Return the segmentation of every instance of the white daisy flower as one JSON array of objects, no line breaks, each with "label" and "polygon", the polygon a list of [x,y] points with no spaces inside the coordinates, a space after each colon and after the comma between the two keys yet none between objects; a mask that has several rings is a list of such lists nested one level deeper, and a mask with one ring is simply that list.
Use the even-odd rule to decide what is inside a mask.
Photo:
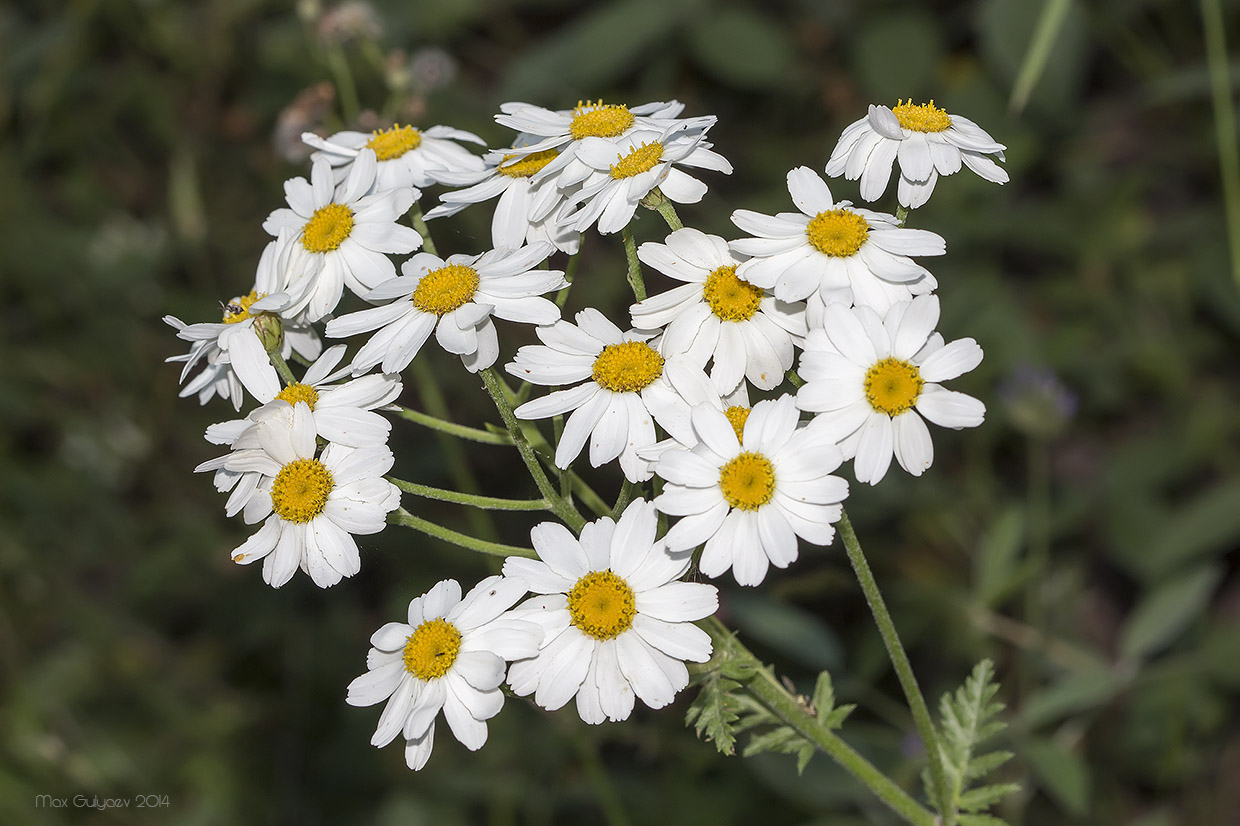
[{"label": "white daisy flower", "polygon": [[473,133],[440,125],[422,131],[410,125],[393,124],[392,128],[370,132],[341,131],[325,139],[311,132],[302,133],[302,141],[320,151],[311,154],[311,160],[325,159],[333,167],[336,183],[343,181],[351,170],[351,166],[365,149],[372,150],[377,160],[374,188],[376,192],[413,187],[425,187],[437,182],[437,172],[457,173],[483,170],[483,160],[453,141],[465,141],[485,147],[485,142]]},{"label": "white daisy flower", "polygon": [[346,285],[359,296],[395,275],[395,268],[387,253],[406,254],[421,247],[421,236],[410,227],[395,223],[408,211],[420,193],[408,186],[372,193],[376,172],[375,153],[369,149],[361,150],[340,187],[335,186],[329,161],[323,157],[314,163],[310,182],[300,176],[284,182],[289,208],[273,210],[262,226],[272,236],[286,228],[292,231],[293,242],[322,261],[309,284],[290,283],[287,289],[296,296],[293,304],[284,311],[290,315],[306,311],[311,321],[318,321],[334,310]]},{"label": "white daisy flower", "polygon": [[393,455],[387,446],[356,449],[330,442],[317,457],[315,419],[307,403],[299,402],[291,406],[281,403],[273,414],[259,423],[254,436],[260,448],[234,451],[225,467],[234,472],[259,472],[263,477],[243,507],[243,520],[248,524],[263,523],[261,528],[231,554],[234,562],[245,565],[264,558],[263,579],[273,587],[283,586],[300,566],[319,587],[328,587],[360,571],[360,558],[353,536],[377,533],[385,527],[387,514],[399,506],[400,490],[383,478],[393,465]]},{"label": "white daisy flower", "polygon": [[820,326],[822,307],[830,302],[871,306],[881,313],[894,302],[932,291],[938,285],[932,275],[909,256],[940,255],[946,252],[944,238],[926,230],[901,228],[894,216],[853,207],[849,201],[835,202],[824,179],[807,167],[798,167],[787,174],[788,189],[799,212],[771,216],[747,210],[733,211],[732,223],[758,237],[731,241],[732,250],[753,257],[738,267],[739,278],[772,290],[783,301],[807,300],[807,320],[810,327]]},{"label": "white daisy flower", "polygon": [[553,251],[551,245],[542,243],[516,249],[497,249],[478,256],[454,255],[445,260],[428,253],[419,253],[402,265],[402,276],[390,279],[364,296],[370,302],[386,301],[390,303],[331,319],[326,328],[327,336],[337,338],[377,330],[355,355],[352,369],[359,373],[381,364],[384,373],[398,373],[410,363],[432,332],[445,351],[458,355],[471,373],[492,366],[499,354],[499,344],[492,316],[515,322],[539,325],[552,324],[561,316],[556,304],[540,296],[566,286],[562,271],[533,269]]},{"label": "white daisy flower", "polygon": [[709,148],[710,144],[703,140],[706,131],[715,121],[713,115],[677,123],[661,131],[638,130],[618,139],[588,138],[581,140],[576,153],[578,161],[590,168],[591,174],[582,181],[581,190],[562,207],[556,221],[581,233],[597,223],[598,232],[605,234],[617,232],[629,224],[641,199],[657,186],[668,199],[681,204],[698,203],[707,191],[707,186],[680,167],[694,167],[732,173],[731,163]]},{"label": "white daisy flower", "polygon": [[936,296],[923,296],[893,305],[884,318],[865,306],[849,309],[835,304],[826,308],[825,329],[810,331],[798,372],[806,382],[797,392],[797,406],[818,414],[808,427],[838,442],[846,458],[855,458],[854,469],[857,481],[874,485],[883,478],[894,454],[901,467],[917,477],[932,465],[933,445],[923,417],[940,426],[956,429],[981,425],[986,407],[974,397],[944,389],[939,383],[957,377],[975,368],[982,361],[983,351],[971,337],[946,344],[934,330],[939,318],[939,302]]},{"label": "white daisy flower", "polygon": [[647,340],[651,334],[634,330],[623,332],[596,310],[589,307],[576,315],[576,325],[562,320],[535,330],[543,345],[524,345],[504,368],[512,375],[537,385],[554,386],[583,383],[522,404],[514,413],[520,419],[537,419],[569,413],[555,456],[555,466],[566,469],[590,441],[590,465],[597,467],[618,458],[627,479],[636,482],[650,478],[649,464],[638,456],[638,451],[656,443],[655,420],[674,437],[688,439],[690,405],[716,392],[703,371],[683,357],[664,358]]},{"label": "white daisy flower", "polygon": [[459,583],[445,579],[409,604],[406,622],[389,622],[373,634],[367,658],[368,672],[350,682],[346,702],[360,708],[387,701],[370,744],[381,748],[399,736],[404,737],[406,764],[415,771],[424,767],[432,751],[436,718],[441,710],[452,733],[466,748],[476,751],[485,744],[488,734],[486,722],[502,710],[505,662],[537,655],[543,632],[535,622],[518,619],[508,609],[528,591],[525,582],[515,578],[492,576],[480,582],[462,599]]},{"label": "white daisy flower", "polygon": [[634,326],[641,329],[663,329],[659,350],[665,355],[684,353],[701,366],[714,359],[710,377],[721,394],[730,394],[746,379],[760,389],[769,390],[780,384],[794,360],[794,344],[806,336],[804,305],[781,302],[753,284],[739,280],[735,271],[744,258],[733,255],[724,239],[685,227],[668,235],[665,244],[646,242],[637,249],[640,261],[686,284],[648,298],[630,307]]},{"label": "white daisy flower", "polygon": [[481,172],[441,175],[441,183],[465,188],[441,194],[440,204],[426,214],[427,220],[453,215],[470,205],[498,197],[492,220],[492,243],[495,248],[513,248],[542,241],[550,242],[560,251],[573,256],[579,251],[581,233],[555,223],[553,216],[565,201],[565,193],[557,187],[555,179],[534,177],[558,156],[556,148],[530,154],[517,154],[515,146],[511,152],[488,155],[488,168]]},{"label": "white daisy flower", "polygon": [[672,558],[656,535],[657,517],[652,504],[640,499],[630,504],[617,522],[605,517],[586,525],[578,540],[562,524],[542,523],[530,532],[539,561],[510,557],[504,563],[504,574],[522,577],[537,595],[516,608],[513,615],[537,622],[545,632],[538,656],[511,664],[508,684],[517,695],[534,695],[534,703],[549,710],[559,709],[575,696],[580,719],[590,724],[628,719],[637,697],[653,709],[667,706],[689,682],[685,661],[706,662],[713,651],[709,636],[691,622],[713,615],[718,605],[717,589],[707,584],[677,581],[688,569],[689,557]]},{"label": "white daisy flower", "polygon": [[798,537],[817,545],[829,545],[835,533],[832,524],[840,519],[849,487],[843,479],[830,475],[843,461],[842,453],[830,439],[798,427],[798,413],[793,396],[758,402],[749,413],[739,409],[729,416],[706,404],[693,409],[693,425],[700,442],[691,449],[666,450],[659,459],[655,473],[668,483],[653,503],[660,511],[680,518],[664,537],[671,552],[687,550],[706,543],[698,566],[703,574],[716,578],[731,569],[738,584],[750,586],[762,583],[771,564],[783,569],[798,557]]},{"label": "white daisy flower", "polygon": [[1003,161],[1005,148],[972,121],[959,115],[951,115],[935,106],[933,100],[925,104],[913,104],[911,100],[892,108],[870,104],[867,116],[856,121],[844,130],[826,166],[826,174],[831,177],[843,175],[850,180],[860,179],[861,197],[871,202],[880,197],[886,189],[894,161],[899,160],[900,174],[897,195],[900,204],[908,208],[923,206],[932,193],[939,176],[954,174],[964,165],[986,180],[1001,184],[1008,182],[1008,173],[986,156],[994,155]]}]

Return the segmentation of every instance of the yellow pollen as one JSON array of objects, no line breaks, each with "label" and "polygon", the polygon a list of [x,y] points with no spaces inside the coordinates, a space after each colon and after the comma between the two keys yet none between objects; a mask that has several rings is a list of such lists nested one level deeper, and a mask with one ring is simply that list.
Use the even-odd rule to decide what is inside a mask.
[{"label": "yellow pollen", "polygon": [[733,428],[738,440],[743,442],[743,432],[745,424],[752,409],[750,408],[738,405],[734,405],[727,408],[723,413]]},{"label": "yellow pollen", "polygon": [[587,635],[599,640],[612,639],[630,629],[636,612],[634,593],[625,580],[609,570],[591,572],[580,578],[567,595],[571,624]]},{"label": "yellow pollen", "polygon": [[915,404],[924,384],[918,367],[908,362],[889,357],[875,364],[867,371],[864,381],[864,387],[867,399],[874,410],[894,417],[906,411]]},{"label": "yellow pollen", "polygon": [[331,473],[320,461],[313,459],[297,459],[283,466],[272,483],[271,496],[273,511],[286,521],[297,523],[309,522],[323,512],[334,485]]},{"label": "yellow pollen", "polygon": [[604,105],[601,99],[596,103],[589,101],[579,102],[573,111],[573,117],[569,130],[573,140],[579,140],[589,136],[607,138],[619,136],[635,122],[635,116],[628,110],[626,105]]},{"label": "yellow pollen", "polygon": [[864,217],[846,208],[841,208],[818,213],[808,224],[806,233],[811,245],[824,254],[835,257],[848,257],[854,255],[868,239],[869,225]]},{"label": "yellow pollen", "polygon": [[407,671],[419,679],[425,681],[442,677],[453,665],[458,655],[462,638],[458,629],[442,617],[422,622],[408,637],[404,647],[403,662]]},{"label": "yellow pollen", "polygon": [[222,321],[226,324],[233,324],[243,321],[252,317],[249,311],[250,307],[261,298],[255,291],[251,291],[248,295],[234,298],[223,307]]},{"label": "yellow pollen", "polygon": [[498,168],[499,173],[506,176],[516,178],[526,178],[531,177],[540,171],[559,155],[559,151],[551,149],[520,157],[516,155],[506,155]]},{"label": "yellow pollen", "polygon": [[648,386],[663,374],[664,359],[656,351],[643,342],[631,341],[606,346],[595,359],[592,371],[592,379],[605,389],[618,393],[637,392]]},{"label": "yellow pollen", "polygon": [[332,203],[319,208],[303,227],[302,245],[307,251],[315,253],[326,253],[338,249],[351,233],[354,223],[352,211],[345,205]]},{"label": "yellow pollen", "polygon": [[775,488],[775,477],[774,468],[769,459],[759,453],[749,452],[742,452],[721,468],[719,485],[724,498],[731,507],[743,510],[755,510],[770,502],[773,497]]},{"label": "yellow pollen", "polygon": [[707,278],[704,285],[703,296],[714,315],[724,321],[740,322],[750,320],[758,310],[764,291],[760,288],[739,279],[736,275],[736,266],[729,265],[717,268]]},{"label": "yellow pollen", "polygon": [[285,387],[277,394],[275,398],[288,402],[291,406],[299,402],[305,402],[311,410],[315,408],[319,395],[317,390],[312,386],[296,382]]},{"label": "yellow pollen", "polygon": [[385,161],[399,158],[408,152],[418,148],[422,141],[422,135],[419,130],[409,125],[401,126],[394,123],[390,130],[374,130],[366,146],[374,151],[378,161]]},{"label": "yellow pollen", "polygon": [[935,107],[933,100],[925,104],[913,104],[911,99],[907,104],[901,99],[892,110],[902,128],[923,133],[944,131],[951,126],[951,119],[946,111]]},{"label": "yellow pollen", "polygon": [[644,143],[619,158],[616,164],[611,165],[610,174],[613,179],[620,180],[632,177],[650,170],[661,160],[663,152],[663,146],[659,141],[648,144]]},{"label": "yellow pollen", "polygon": [[472,299],[480,283],[479,273],[467,265],[451,264],[427,272],[419,283],[412,296],[412,303],[423,312],[441,316],[460,308]]}]

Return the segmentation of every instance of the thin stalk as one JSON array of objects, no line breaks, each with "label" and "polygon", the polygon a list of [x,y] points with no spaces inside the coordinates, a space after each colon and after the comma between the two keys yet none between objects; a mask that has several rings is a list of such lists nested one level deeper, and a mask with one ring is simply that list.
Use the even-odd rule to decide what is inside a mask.
[{"label": "thin stalk", "polygon": [[549,504],[545,499],[527,500],[508,499],[469,494],[420,484],[388,476],[384,477],[401,490],[424,498],[466,505],[489,510],[522,511],[532,511],[549,510]]},{"label": "thin stalk", "polygon": [[326,55],[328,66],[335,80],[335,85],[341,101],[342,117],[345,124],[355,124],[361,110],[355,83],[352,72],[342,46],[338,42],[333,42],[326,47]]},{"label": "thin stalk", "polygon": [[606,516],[610,514],[611,510],[607,504],[597,492],[574,472],[566,469],[563,474],[570,479],[573,490],[584,505],[598,516]]},{"label": "thin stalk", "polygon": [[437,248],[431,236],[419,203],[415,203],[411,209],[410,214],[411,225],[421,236],[423,240],[422,250],[433,255],[438,255]]},{"label": "thin stalk", "polygon": [[1224,198],[1225,215],[1234,281],[1240,289],[1240,161],[1228,55],[1225,37],[1224,21],[1219,0],[1200,0],[1207,62],[1211,87],[1213,110]]},{"label": "thin stalk", "polygon": [[611,511],[611,515],[613,519],[618,519],[634,498],[642,493],[642,485],[639,483],[634,483],[625,478],[618,495],[618,497]]},{"label": "thin stalk", "polygon": [[935,826],[937,820],[933,813],[921,806],[908,794],[851,747],[830,729],[808,713],[806,709],[756,657],[717,619],[711,617],[702,626],[711,637],[716,650],[727,650],[734,660],[746,661],[755,667],[755,675],[743,683],[744,687],[776,716],[816,746],[862,783],[893,811],[909,823],[919,826]]},{"label": "thin stalk", "polygon": [[287,363],[278,352],[268,351],[269,359],[279,375],[286,385],[291,385],[299,383]]},{"label": "thin stalk", "polygon": [[641,204],[648,208],[659,212],[672,231],[682,229],[683,225],[671,201],[656,187],[641,200]]},{"label": "thin stalk", "polygon": [[871,611],[911,711],[913,719],[927,754],[927,762],[932,781],[936,806],[944,819],[944,826],[953,826],[955,811],[951,805],[937,733],[927,705],[879,588],[862,550],[854,529],[846,513],[842,513],[838,526],[848,556]]},{"label": "thin stalk", "polygon": [[513,440],[506,434],[501,434],[461,425],[405,407],[393,405],[394,412],[401,417],[431,429],[471,441],[487,444],[504,445],[511,445]]},{"label": "thin stalk", "polygon": [[568,263],[565,269],[565,280],[567,283],[557,294],[555,302],[562,310],[567,301],[581,257],[581,247],[584,243],[585,234],[579,234],[578,249],[577,254],[570,256]]},{"label": "thin stalk", "polygon": [[459,546],[485,554],[504,557],[515,556],[529,558],[538,558],[534,549],[503,544],[484,540],[455,531],[416,516],[401,508],[387,515],[389,523],[411,528],[425,534]]},{"label": "thin stalk", "polygon": [[491,397],[523,460],[541,494],[550,504],[550,508],[557,516],[574,530],[579,532],[585,524],[586,520],[571,503],[564,500],[559,494],[543,470],[516,417],[506,395],[504,383],[495,373],[493,368],[486,368],[479,372],[485,388]]},{"label": "thin stalk", "polygon": [[786,373],[786,377],[793,386],[799,388],[805,384],[805,380],[801,378],[797,372],[793,369],[789,369]]},{"label": "thin stalk", "polygon": [[628,267],[627,278],[637,301],[643,301],[647,295],[642,272],[641,264],[637,254],[636,244],[631,223],[623,229],[622,236]]}]

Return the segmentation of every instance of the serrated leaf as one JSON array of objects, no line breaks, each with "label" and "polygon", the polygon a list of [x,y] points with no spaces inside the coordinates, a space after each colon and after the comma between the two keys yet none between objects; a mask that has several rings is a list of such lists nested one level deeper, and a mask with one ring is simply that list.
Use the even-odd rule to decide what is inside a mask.
[{"label": "serrated leaf", "polygon": [[829,714],[823,724],[830,729],[834,730],[842,727],[846,719],[856,708],[856,704],[846,704],[837,707]]},{"label": "serrated leaf", "polygon": [[827,671],[823,671],[818,676],[812,698],[812,702],[818,722],[825,724],[828,717],[834,708],[835,698],[831,677]]},{"label": "serrated leaf", "polygon": [[1004,783],[979,787],[968,791],[961,795],[957,804],[959,810],[967,812],[976,812],[990,807],[998,802],[1004,797],[1018,791],[1020,787],[1011,783]]},{"label": "serrated leaf", "polygon": [[981,778],[1005,764],[1015,756],[1011,751],[996,751],[973,757],[964,776],[966,780]]},{"label": "serrated leaf", "polygon": [[[974,814],[993,805],[1018,788],[1012,784],[996,784],[967,789],[969,782],[981,778],[1005,763],[1012,755],[1004,750],[973,756],[976,746],[1002,731],[1007,724],[996,718],[1006,706],[994,699],[1000,686],[993,682],[993,664],[987,659],[977,664],[963,686],[952,693],[944,694],[940,700],[941,734],[939,751],[950,788],[952,806],[956,811]],[[923,783],[930,789],[928,773],[923,773]],[[989,821],[978,820],[979,825]]]},{"label": "serrated leaf", "polygon": [[704,682],[701,690],[686,713],[685,725],[693,725],[698,736],[713,741],[721,754],[732,755],[735,751],[735,740],[734,727],[740,712],[740,705],[729,692],[740,685],[736,681],[716,676]]}]

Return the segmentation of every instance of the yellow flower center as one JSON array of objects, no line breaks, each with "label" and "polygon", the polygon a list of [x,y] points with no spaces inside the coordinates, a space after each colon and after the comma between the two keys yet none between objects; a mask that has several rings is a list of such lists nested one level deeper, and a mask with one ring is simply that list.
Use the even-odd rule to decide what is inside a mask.
[{"label": "yellow flower center", "polygon": [[576,140],[591,136],[607,138],[619,136],[635,123],[635,116],[628,110],[626,105],[604,105],[601,99],[596,103],[589,101],[583,103],[579,101],[573,112],[573,117],[569,130],[572,137]]},{"label": "yellow flower center", "polygon": [[663,146],[659,141],[648,144],[644,143],[619,158],[616,164],[611,165],[610,174],[613,179],[620,180],[635,176],[651,169],[662,159]]},{"label": "yellow flower center", "polygon": [[233,324],[243,321],[252,317],[249,312],[250,307],[262,297],[252,290],[248,295],[234,298],[223,307],[222,320],[224,324]]},{"label": "yellow flower center", "polygon": [[540,171],[560,154],[555,148],[520,157],[516,155],[506,155],[498,168],[499,173],[506,176],[516,178],[526,178],[531,177]]},{"label": "yellow flower center", "polygon": [[841,208],[818,213],[808,224],[806,233],[811,245],[824,254],[835,257],[848,257],[856,253],[868,239],[869,225],[864,217],[846,208]]},{"label": "yellow flower center", "polygon": [[587,635],[599,640],[613,639],[629,629],[636,613],[634,593],[625,581],[611,570],[591,572],[580,578],[567,595],[571,624]]},{"label": "yellow flower center", "polygon": [[391,129],[385,130],[375,130],[365,146],[375,152],[377,160],[382,161],[397,159],[406,153],[419,147],[422,141],[422,135],[419,130],[409,125],[401,126],[394,123]]},{"label": "yellow flower center", "polygon": [[352,211],[345,205],[331,203],[319,208],[303,227],[302,245],[307,251],[315,253],[326,253],[338,249],[351,233],[354,223]]},{"label": "yellow flower center", "polygon": [[951,119],[946,111],[935,107],[933,100],[925,104],[913,104],[911,100],[905,104],[902,98],[892,110],[902,128],[923,133],[944,131],[951,126]]},{"label": "yellow flower center", "polygon": [[758,311],[760,302],[765,292],[760,288],[739,279],[736,275],[736,266],[729,265],[717,268],[707,278],[704,285],[703,296],[714,315],[725,321],[741,322],[749,320]]},{"label": "yellow flower center", "polygon": [[595,359],[592,371],[592,379],[605,389],[618,393],[637,392],[648,386],[663,374],[664,359],[656,351],[643,342],[631,341],[606,346]]},{"label": "yellow flower center", "polygon": [[743,452],[723,466],[720,472],[720,489],[725,499],[731,507],[743,510],[755,510],[770,502],[773,497],[775,488],[775,477],[773,464],[765,456],[752,452]]},{"label": "yellow flower center", "polygon": [[419,310],[438,316],[442,316],[459,308],[472,299],[480,283],[479,273],[467,265],[451,264],[427,272],[419,283],[412,296],[412,302]]},{"label": "yellow flower center", "polygon": [[441,617],[421,623],[408,637],[404,647],[403,662],[407,671],[419,679],[427,681],[441,677],[451,668],[457,658],[461,644],[461,634],[453,625]]},{"label": "yellow flower center", "polygon": [[298,402],[305,402],[313,411],[319,397],[318,391],[312,386],[300,383],[294,383],[285,387],[276,395],[277,399],[285,401],[294,406]]},{"label": "yellow flower center", "polygon": [[738,440],[743,442],[743,430],[752,408],[735,405],[727,408],[723,413],[733,428]]},{"label": "yellow flower center", "polygon": [[864,387],[867,399],[874,410],[894,416],[901,414],[914,405],[924,385],[918,367],[908,362],[889,357],[875,364],[867,371],[864,381]]},{"label": "yellow flower center", "polygon": [[283,466],[271,486],[271,496],[273,511],[286,521],[297,523],[309,522],[323,512],[334,484],[330,471],[317,459],[297,459]]}]

